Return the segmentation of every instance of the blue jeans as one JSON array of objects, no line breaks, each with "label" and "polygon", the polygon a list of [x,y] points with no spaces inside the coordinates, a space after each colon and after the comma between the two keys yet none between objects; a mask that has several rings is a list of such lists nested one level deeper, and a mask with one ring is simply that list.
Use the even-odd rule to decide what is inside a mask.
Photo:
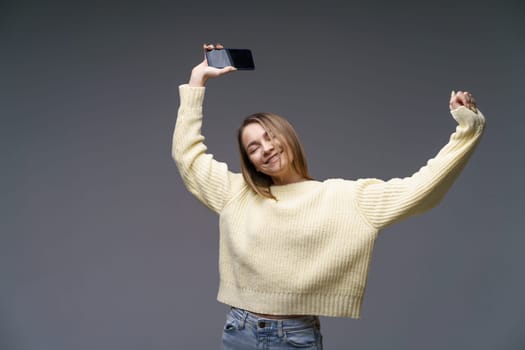
[{"label": "blue jeans", "polygon": [[230,312],[228,313],[222,336],[222,350],[270,350],[301,349],[322,350],[322,336],[320,332],[320,325],[318,316],[308,316],[285,319],[271,319],[263,318],[241,309],[235,308],[231,308]]}]

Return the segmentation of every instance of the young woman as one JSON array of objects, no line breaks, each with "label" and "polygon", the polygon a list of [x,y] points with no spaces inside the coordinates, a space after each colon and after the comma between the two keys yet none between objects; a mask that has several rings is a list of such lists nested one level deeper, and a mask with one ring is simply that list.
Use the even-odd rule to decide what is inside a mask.
[{"label": "young woman", "polygon": [[[234,72],[233,66],[220,69],[209,67],[205,59],[192,70],[189,83],[179,86],[180,104],[173,140],[172,153],[187,189],[220,217],[220,246],[219,259],[220,283],[217,300],[231,306],[223,333],[223,349],[287,349],[292,348],[323,349],[318,316],[333,316],[359,318],[374,241],[381,229],[406,217],[423,212],[437,205],[467,162],[483,132],[485,119],[477,109],[474,98],[467,92],[452,93],[450,100],[451,114],[459,124],[447,143],[424,167],[410,177],[385,181],[374,179],[314,181],[309,175],[303,148],[292,126],[283,118],[271,113],[257,113],[246,118],[238,131],[238,141],[241,158],[242,175],[229,171],[226,164],[216,161],[206,150],[201,133],[202,109],[206,80]],[[221,49],[220,45],[205,45],[204,50]]]}]

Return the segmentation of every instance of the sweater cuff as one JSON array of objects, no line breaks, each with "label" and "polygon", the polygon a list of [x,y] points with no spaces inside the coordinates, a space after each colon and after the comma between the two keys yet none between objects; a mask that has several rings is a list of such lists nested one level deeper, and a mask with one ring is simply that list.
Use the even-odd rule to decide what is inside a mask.
[{"label": "sweater cuff", "polygon": [[183,84],[179,86],[180,106],[184,108],[189,108],[202,107],[204,99],[205,91],[205,87],[191,87],[187,84]]},{"label": "sweater cuff", "polygon": [[479,108],[477,114],[465,106],[461,106],[451,111],[451,113],[454,118],[460,126],[466,127],[470,129],[476,129],[481,127],[485,124],[485,119]]}]

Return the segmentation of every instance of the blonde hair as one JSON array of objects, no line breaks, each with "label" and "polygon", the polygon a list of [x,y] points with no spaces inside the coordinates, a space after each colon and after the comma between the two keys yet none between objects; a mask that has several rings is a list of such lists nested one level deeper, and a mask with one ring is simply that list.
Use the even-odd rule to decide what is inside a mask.
[{"label": "blonde hair", "polygon": [[265,112],[253,114],[245,118],[238,131],[237,136],[241,162],[241,168],[243,176],[248,185],[257,193],[262,196],[269,198],[276,199],[269,187],[274,183],[271,177],[258,171],[250,160],[247,152],[242,142],[242,134],[245,127],[250,124],[257,123],[262,126],[272,139],[277,139],[280,143],[289,157],[289,159],[293,159],[292,164],[293,169],[304,179],[312,180],[308,171],[304,149],[294,128],[286,119],[276,114]]}]

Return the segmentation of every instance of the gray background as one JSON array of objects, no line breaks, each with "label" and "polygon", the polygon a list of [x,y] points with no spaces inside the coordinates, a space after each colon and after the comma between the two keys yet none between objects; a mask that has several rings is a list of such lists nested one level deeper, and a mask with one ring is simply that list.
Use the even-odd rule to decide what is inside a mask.
[{"label": "gray background", "polygon": [[201,60],[202,43],[221,41],[228,47],[252,48],[257,67],[255,72],[237,72],[208,84],[203,131],[211,153],[239,170],[235,133],[242,118],[255,111],[272,111],[286,116],[296,127],[304,143],[312,175],[317,179],[375,177],[386,179],[412,174],[444,145],[456,126],[447,109],[450,89],[472,91],[489,122],[485,136],[465,171],[437,209],[387,228],[378,238],[361,319],[322,318],[326,349],[525,349],[523,178],[525,11],[521,1],[407,3],[395,1],[341,2],[328,1],[148,2],[3,1],[0,5],[1,192],[0,251],[0,350],[37,349],[217,349],[227,307],[217,302],[218,219],[186,192],[170,155],[171,137],[179,100],[177,86],[188,79],[191,68]]}]

